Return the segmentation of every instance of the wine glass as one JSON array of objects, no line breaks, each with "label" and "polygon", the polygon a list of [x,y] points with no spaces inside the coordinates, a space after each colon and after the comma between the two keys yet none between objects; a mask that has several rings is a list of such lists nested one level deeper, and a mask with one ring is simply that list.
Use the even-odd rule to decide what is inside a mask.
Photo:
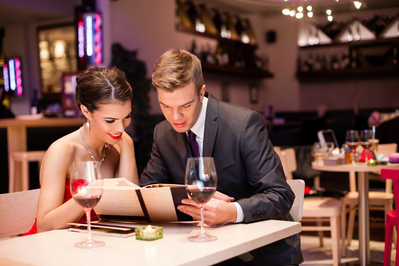
[{"label": "wine glass", "polygon": [[345,144],[347,144],[351,151],[352,155],[352,164],[354,165],[356,164],[355,161],[354,155],[356,151],[356,149],[359,144],[359,132],[356,130],[348,130],[346,133],[346,139]]},{"label": "wine glass", "polygon": [[371,143],[372,135],[372,131],[369,129],[364,129],[366,130],[361,130],[360,135],[360,144],[361,144],[365,151],[365,161],[367,164],[368,160],[368,153],[370,146],[371,148],[372,142]]},{"label": "wine glass", "polygon": [[326,151],[326,147],[322,147],[324,146],[319,142],[315,142],[313,145],[311,152],[312,156],[314,157],[314,161],[318,164],[323,164],[324,156],[324,155]]},{"label": "wine glass", "polygon": [[98,161],[82,161],[78,162],[73,162],[73,171],[71,175],[70,184],[71,193],[75,201],[84,208],[86,215],[87,219],[88,231],[88,239],[82,242],[75,243],[75,247],[82,248],[90,248],[99,247],[106,244],[102,241],[96,241],[92,239],[91,232],[90,222],[91,212],[92,208],[98,203],[101,198],[103,191],[103,182],[100,167]]},{"label": "wine glass", "polygon": [[192,199],[198,204],[201,210],[201,233],[195,236],[191,236],[187,239],[194,242],[207,242],[217,240],[216,236],[206,234],[204,228],[204,222],[203,207],[213,196],[216,190],[217,184],[217,175],[213,158],[209,157],[194,157],[188,159],[186,168],[185,177],[185,183],[187,192]]}]

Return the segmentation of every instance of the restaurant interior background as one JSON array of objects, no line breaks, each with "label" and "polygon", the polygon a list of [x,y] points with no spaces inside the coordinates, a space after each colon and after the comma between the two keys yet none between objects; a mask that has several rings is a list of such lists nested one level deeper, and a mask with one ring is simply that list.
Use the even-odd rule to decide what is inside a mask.
[{"label": "restaurant interior background", "polygon": [[[342,133],[351,127],[364,126],[368,115],[374,110],[390,112],[399,107],[399,80],[398,69],[399,29],[398,25],[399,1],[385,0],[364,0],[361,8],[357,10],[352,1],[285,1],[239,0],[194,0],[199,4],[248,19],[249,51],[255,49],[254,70],[245,69],[238,58],[234,65],[243,68],[239,71],[226,67],[204,67],[204,76],[208,91],[221,100],[244,106],[276,119],[268,127],[274,146],[308,145],[317,137],[314,131],[303,129],[315,128],[322,113],[329,116],[330,125],[323,119],[323,127],[332,128],[336,131],[338,142],[342,144]],[[154,63],[161,54],[171,48],[192,50],[194,40],[198,53],[210,49],[214,53],[218,44],[226,43],[225,39],[209,34],[186,30],[182,25],[182,18],[177,16],[178,2],[187,2],[172,0],[91,0],[102,15],[103,29],[104,67],[112,63],[111,46],[119,43],[125,50],[137,52],[137,58],[146,65],[148,78],[150,78]],[[24,94],[20,97],[11,97],[11,110],[15,116],[29,114],[35,90],[39,99],[44,98],[48,92],[42,78],[39,48],[40,32],[63,26],[74,25],[74,8],[86,1],[72,0],[0,0],[0,29],[4,29],[3,46],[3,55],[7,57],[16,56],[21,57]],[[72,128],[48,131],[28,129],[28,150],[42,149]],[[383,40],[367,40],[371,31],[358,22],[370,22],[374,18],[381,34],[387,34]],[[345,44],[322,44],[331,41],[320,27],[334,24],[340,28],[335,29],[335,39],[344,40]],[[151,90],[149,95],[152,117],[162,116],[155,90]],[[300,19],[281,13],[284,7],[305,15]],[[6,149],[2,148],[0,164],[2,169],[8,168]],[[309,5],[313,6],[313,17],[309,18],[306,10],[299,12],[296,8],[302,5],[304,9]],[[6,147],[6,129],[0,129],[1,146]],[[331,9],[334,22],[329,23],[326,9]],[[353,69],[351,65],[354,49],[357,65]],[[338,59],[336,63],[338,70],[333,70],[332,58]],[[8,185],[1,180],[1,194]],[[49,32],[47,38],[55,38],[57,32]],[[38,183],[33,183],[30,187],[37,187]],[[8,172],[4,172],[4,177],[8,177]]]}]

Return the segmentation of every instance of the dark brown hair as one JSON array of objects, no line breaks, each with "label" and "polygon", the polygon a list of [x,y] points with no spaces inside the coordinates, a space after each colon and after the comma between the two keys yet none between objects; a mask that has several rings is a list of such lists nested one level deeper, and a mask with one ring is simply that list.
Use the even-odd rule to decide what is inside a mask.
[{"label": "dark brown hair", "polygon": [[131,101],[132,97],[132,91],[131,87],[127,81],[125,75],[122,71],[115,67],[109,69],[105,68],[91,67],[76,78],[76,95],[75,95],[78,106],[83,105],[92,113],[97,110],[101,104]]},{"label": "dark brown hair", "polygon": [[169,50],[159,57],[155,65],[152,75],[152,82],[155,87],[172,93],[175,89],[183,87],[193,81],[198,95],[204,83],[201,62],[196,56],[185,50]]}]

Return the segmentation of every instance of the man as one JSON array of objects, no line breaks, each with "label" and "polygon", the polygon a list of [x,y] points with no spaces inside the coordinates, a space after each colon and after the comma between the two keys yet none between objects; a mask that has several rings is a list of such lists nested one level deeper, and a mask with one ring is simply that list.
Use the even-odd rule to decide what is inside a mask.
[{"label": "man", "polygon": [[[281,163],[270,141],[261,115],[246,108],[219,101],[205,90],[200,60],[185,50],[170,50],[163,54],[157,61],[152,74],[152,81],[157,90],[159,103],[166,120],[158,124],[154,131],[154,141],[151,158],[140,179],[140,186],[155,183],[172,183],[183,184],[187,159],[194,156],[188,137],[188,131],[194,132],[199,148],[200,157],[213,157],[218,175],[217,193],[204,207],[205,224],[212,225],[241,222],[247,223],[270,219],[293,220],[289,212],[295,196],[286,182]],[[301,252],[299,235],[295,235],[251,252],[252,256],[249,265],[279,265],[298,264],[303,261]],[[200,220],[200,211],[193,199],[184,200],[178,209],[196,219]]]}]

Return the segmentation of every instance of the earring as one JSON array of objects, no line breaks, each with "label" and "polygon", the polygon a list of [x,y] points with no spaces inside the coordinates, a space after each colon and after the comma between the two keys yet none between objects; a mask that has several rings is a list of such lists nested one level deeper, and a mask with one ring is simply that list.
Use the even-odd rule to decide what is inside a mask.
[{"label": "earring", "polygon": [[89,132],[90,130],[90,124],[88,120],[86,123],[86,127]]}]

